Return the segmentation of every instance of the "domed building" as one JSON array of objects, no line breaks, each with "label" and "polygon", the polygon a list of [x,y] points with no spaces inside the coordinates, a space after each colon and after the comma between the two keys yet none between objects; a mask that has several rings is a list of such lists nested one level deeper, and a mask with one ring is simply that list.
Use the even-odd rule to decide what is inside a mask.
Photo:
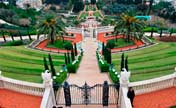
[{"label": "domed building", "polygon": [[30,4],[28,5],[32,8],[39,9],[42,7],[42,1],[40,0],[17,0],[16,5],[22,8],[25,8],[26,4]]}]

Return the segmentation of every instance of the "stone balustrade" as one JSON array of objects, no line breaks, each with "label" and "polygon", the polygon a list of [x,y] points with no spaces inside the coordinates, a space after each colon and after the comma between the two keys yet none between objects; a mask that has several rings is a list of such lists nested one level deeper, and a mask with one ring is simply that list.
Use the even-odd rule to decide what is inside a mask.
[{"label": "stone balustrade", "polygon": [[161,77],[156,78],[148,80],[141,81],[135,82],[133,82],[129,83],[129,87],[133,87],[133,90],[134,88],[136,94],[142,94],[155,91],[171,87],[176,86],[176,73],[175,73]]},{"label": "stone balustrade", "polygon": [[101,27],[98,27],[97,29],[98,33],[109,32],[113,32],[114,30],[114,26],[105,26]]},{"label": "stone balustrade", "polygon": [[82,33],[82,29],[81,28],[71,27],[66,27],[66,32],[69,33],[69,32],[74,33]]},{"label": "stone balustrade", "polygon": [[44,86],[43,84],[35,83],[28,82],[24,81],[14,80],[16,79],[7,78],[3,76],[0,75],[0,88],[8,89],[11,90],[18,92],[32,95],[41,96],[43,95],[44,91]]}]

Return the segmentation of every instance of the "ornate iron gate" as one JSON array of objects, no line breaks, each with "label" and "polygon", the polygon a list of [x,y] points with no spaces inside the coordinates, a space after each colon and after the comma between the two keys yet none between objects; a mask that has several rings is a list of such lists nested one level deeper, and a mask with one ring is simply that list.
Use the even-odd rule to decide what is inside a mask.
[{"label": "ornate iron gate", "polygon": [[70,85],[66,82],[65,81],[64,85],[60,85],[56,93],[56,100],[58,105],[64,105],[69,106],[79,104],[86,104],[84,105],[93,104],[102,104],[104,106],[108,106],[110,104],[118,104],[119,85],[120,84],[108,84],[106,80],[104,83],[105,84],[97,84],[91,87],[86,83],[81,87],[74,84]]}]

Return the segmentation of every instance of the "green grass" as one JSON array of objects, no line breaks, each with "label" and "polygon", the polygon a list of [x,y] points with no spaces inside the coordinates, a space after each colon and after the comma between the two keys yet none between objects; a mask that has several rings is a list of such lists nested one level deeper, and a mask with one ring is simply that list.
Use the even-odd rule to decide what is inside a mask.
[{"label": "green grass", "polygon": [[[44,71],[43,61],[43,57],[48,57],[48,53],[38,51],[30,49],[28,49],[23,46],[8,46],[6,47],[1,47],[0,50],[0,70],[1,70],[3,75],[11,78],[28,81],[40,83],[42,82],[41,73],[42,72]],[[64,56],[60,54],[51,54],[52,58],[53,58],[53,62],[55,66],[56,71],[58,71],[61,69],[61,65],[64,64]]]},{"label": "green grass", "polygon": [[80,19],[86,19],[86,18],[88,15],[87,11],[85,14],[84,12],[80,15]]},{"label": "green grass", "polygon": [[59,39],[60,40],[56,40],[54,44],[48,43],[47,47],[52,48],[65,49],[64,47],[64,43],[71,42],[66,40],[65,40],[63,44],[63,41]]},{"label": "green grass", "polygon": [[[132,73],[131,79],[129,80],[133,81],[137,81],[149,79],[162,76],[165,75],[170,74],[174,72],[174,68],[176,65],[176,43],[174,43],[158,42],[160,43],[156,45],[151,47],[135,51],[127,52],[124,54],[129,56],[129,68]],[[113,54],[112,56],[113,60],[113,64],[115,65],[116,70],[120,71],[120,64],[121,54],[119,53],[117,54]]]},{"label": "green grass", "polygon": [[98,17],[102,18],[102,14],[101,16],[100,11],[96,11],[95,13],[94,11],[94,16],[100,18]]},{"label": "green grass", "polygon": [[125,39],[124,38],[120,38],[119,40],[118,38],[116,42],[116,39],[113,39],[113,40],[115,43],[115,48],[118,48],[127,46],[134,45],[134,43],[131,39],[129,42],[125,42]]}]

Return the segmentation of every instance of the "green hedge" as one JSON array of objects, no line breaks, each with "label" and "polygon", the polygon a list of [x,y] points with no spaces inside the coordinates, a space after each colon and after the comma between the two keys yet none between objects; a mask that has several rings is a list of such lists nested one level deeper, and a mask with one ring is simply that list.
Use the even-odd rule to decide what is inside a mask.
[{"label": "green hedge", "polygon": [[[99,58],[99,56],[98,56],[98,52],[96,53],[97,59],[98,60],[98,64],[101,72],[108,72],[109,71],[109,64],[105,61],[102,59],[102,62],[100,61],[101,58]],[[103,62],[103,63],[102,63]]]},{"label": "green hedge", "polygon": [[76,73],[77,69],[78,70],[81,60],[82,60],[83,53],[82,51],[80,56],[78,56],[78,61],[77,62],[73,64],[73,63],[67,65],[67,71],[70,73]]},{"label": "green hedge", "polygon": [[15,41],[8,42],[4,44],[1,45],[3,46],[19,46],[24,44],[23,41],[19,40]]},{"label": "green hedge", "polygon": [[119,79],[115,73],[115,71],[111,70],[109,70],[109,75],[111,79],[113,82],[114,83],[118,83],[119,81]]},{"label": "green hedge", "polygon": [[77,68],[76,70],[76,64],[68,64],[67,67],[68,72],[71,73],[76,73]]},{"label": "green hedge", "polygon": [[104,63],[103,65],[99,60],[98,64],[99,62],[100,71],[103,72],[108,72],[109,70],[109,64],[105,62]]},{"label": "green hedge", "polygon": [[159,29],[156,27],[155,27],[147,27],[143,29],[143,32],[151,32],[152,30],[152,28],[153,28],[153,32],[157,32]]},{"label": "green hedge", "polygon": [[59,75],[56,75],[56,79],[54,80],[57,84],[61,84],[66,80],[67,76],[67,72],[66,71],[63,71],[59,72]]},{"label": "green hedge", "polygon": [[[110,69],[109,70],[110,65],[105,61],[101,58],[100,59],[99,54],[97,50],[96,54],[99,66],[101,72],[109,72],[109,75],[111,79],[113,82],[114,83],[118,83],[119,81],[119,79],[115,73],[115,69],[114,68]],[[104,64],[101,64],[103,63],[99,60],[102,60]]]},{"label": "green hedge", "polygon": [[[158,32],[159,30],[159,28],[155,27],[148,27],[147,27],[143,29],[143,32],[151,32],[152,30],[152,28],[153,28],[153,32]],[[170,32],[171,32],[171,27],[170,29],[164,28],[162,29],[167,30]],[[173,28],[173,33],[176,33],[176,28]]]},{"label": "green hedge", "polygon": [[[173,28],[173,33],[176,33],[176,28]],[[171,32],[171,29],[169,29],[169,32]]]}]

